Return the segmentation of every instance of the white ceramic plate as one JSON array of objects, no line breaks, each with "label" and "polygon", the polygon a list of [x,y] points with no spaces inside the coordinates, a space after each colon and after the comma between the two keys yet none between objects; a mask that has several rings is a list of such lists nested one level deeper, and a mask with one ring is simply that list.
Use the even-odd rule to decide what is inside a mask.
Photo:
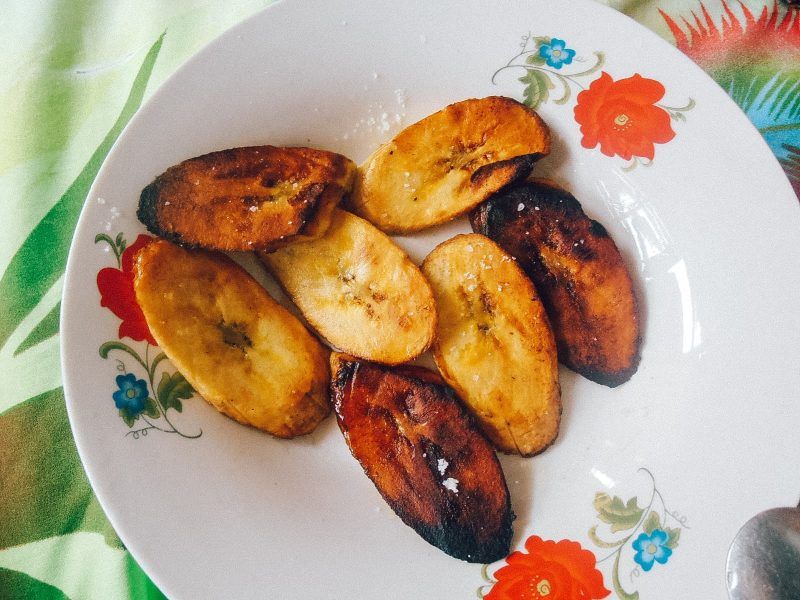
[{"label": "white ceramic plate", "polygon": [[[76,443],[98,497],[125,544],[160,588],[175,598],[468,598],[491,592],[493,599],[514,584],[545,597],[566,585],[564,578],[590,582],[587,597],[639,595],[642,600],[725,597],[725,557],[730,540],[746,519],[765,508],[796,503],[799,494],[800,340],[800,211],[789,185],[766,145],[728,97],[688,59],[628,18],[587,0],[556,2],[365,2],[335,1],[323,3],[282,2],[238,26],[200,52],[170,79],[134,118],[107,159],[84,208],[70,254],[64,293],[62,326],[64,382]],[[422,540],[390,511],[349,453],[332,417],[309,437],[285,442],[232,422],[197,398],[186,400],[167,360],[152,367],[159,350],[122,334],[132,332],[123,299],[115,246],[118,232],[130,245],[144,230],[134,217],[139,191],[169,165],[212,150],[252,144],[309,145],[340,152],[360,161],[402,127],[456,100],[498,94],[524,99],[527,85],[531,102],[542,89],[550,94],[537,108],[554,131],[555,151],[535,171],[570,187],[590,215],[606,224],[629,263],[642,297],[646,327],[641,366],[631,381],[616,389],[604,388],[562,369],[564,415],[560,438],[545,454],[532,459],[502,458],[516,514],[514,548],[522,551],[516,567],[497,572],[506,561],[483,567],[452,559]],[[468,227],[463,221],[400,242],[417,262],[439,241]],[[112,397],[121,389],[134,395],[127,405],[133,427],[126,425]],[[149,418],[135,398],[155,395],[167,372],[160,394],[168,415],[151,403]],[[576,102],[600,118],[575,122]],[[650,161],[647,140],[660,140]],[[625,137],[631,126],[641,127],[638,138]],[[141,358],[151,374],[119,342]]]}]

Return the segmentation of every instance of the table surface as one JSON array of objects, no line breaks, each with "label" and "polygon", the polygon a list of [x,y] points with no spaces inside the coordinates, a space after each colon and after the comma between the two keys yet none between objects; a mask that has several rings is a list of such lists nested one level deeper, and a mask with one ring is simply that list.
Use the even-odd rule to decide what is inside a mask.
[{"label": "table surface", "polygon": [[[42,0],[18,1],[6,4],[0,24],[4,48],[0,58],[0,222],[4,225],[0,243],[0,529],[0,598],[114,599],[163,597],[126,551],[103,514],[80,465],[67,419],[60,374],[58,321],[63,273],[70,240],[84,199],[112,143],[135,110],[182,62],[223,31],[269,4],[269,0],[142,0],[135,2]],[[753,0],[739,2],[680,0],[610,0],[610,4],[678,46],[711,75],[742,108],[770,145],[800,197],[800,10]],[[148,51],[165,31],[162,44],[141,77],[136,77]]]}]

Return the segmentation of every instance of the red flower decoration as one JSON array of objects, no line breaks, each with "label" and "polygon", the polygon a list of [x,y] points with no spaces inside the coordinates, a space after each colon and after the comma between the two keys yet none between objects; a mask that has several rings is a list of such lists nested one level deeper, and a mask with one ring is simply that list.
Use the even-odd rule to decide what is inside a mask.
[{"label": "red flower decoration", "polygon": [[498,570],[494,575],[497,581],[484,600],[531,600],[535,599],[558,600],[589,600],[605,598],[611,593],[604,585],[602,573],[596,569],[596,556],[590,551],[582,548],[579,543],[570,540],[552,541],[543,540],[537,536],[530,536],[525,545],[528,554],[518,551],[513,553],[506,559],[507,565]]},{"label": "red flower decoration", "polygon": [[133,283],[133,261],[137,252],[156,238],[145,235],[139,235],[134,243],[123,252],[121,258],[121,269],[111,268],[104,268],[99,271],[97,277],[97,285],[101,295],[101,306],[109,308],[114,314],[122,320],[118,332],[119,338],[128,337],[139,342],[145,340],[151,344],[157,345],[147,325],[143,312],[136,301]]},{"label": "red flower decoration", "polygon": [[599,142],[601,152],[608,156],[617,155],[628,161],[634,156],[653,159],[654,153],[654,144],[663,144],[674,138],[675,134],[670,125],[670,117],[667,111],[654,104],[664,97],[665,89],[660,82],[636,74],[631,77],[615,81],[604,71],[589,87],[578,95],[574,113],[583,135],[581,143],[586,148],[595,148]]}]

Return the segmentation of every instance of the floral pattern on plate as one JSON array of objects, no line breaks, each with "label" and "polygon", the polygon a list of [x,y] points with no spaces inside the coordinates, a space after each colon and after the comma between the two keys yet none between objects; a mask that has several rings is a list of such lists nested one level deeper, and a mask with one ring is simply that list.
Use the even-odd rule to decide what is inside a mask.
[{"label": "floral pattern on plate", "polygon": [[[601,492],[596,493],[593,504],[600,522],[588,529],[588,537],[596,547],[611,551],[599,560],[592,551],[573,540],[545,540],[533,534],[525,541],[525,551],[512,552],[493,574],[489,574],[490,565],[483,565],[481,572],[485,583],[477,591],[477,598],[485,600],[529,600],[549,598],[579,598],[590,600],[606,598],[611,595],[604,578],[605,563],[614,558],[610,570],[612,590],[620,600],[639,600],[639,591],[627,591],[620,580],[620,571],[628,569],[631,581],[650,571],[656,564],[666,565],[678,544],[682,529],[689,529],[686,518],[668,510],[651,472],[643,467],[640,471],[649,477],[652,488],[648,505],[640,507],[636,495],[627,500]],[[622,533],[617,539],[605,539],[598,535],[598,527],[607,526],[611,535]]]},{"label": "floral pattern on plate", "polygon": [[[126,434],[136,439],[154,430],[166,433],[174,433],[186,438],[196,438],[202,436],[202,430],[192,434],[184,433],[173,424],[167,412],[170,408],[180,413],[183,409],[182,401],[193,398],[195,390],[178,371],[169,372],[162,367],[160,380],[156,383],[157,368],[168,357],[161,351],[151,357],[151,349],[158,347],[148,327],[143,312],[136,301],[133,283],[133,262],[137,252],[156,238],[140,234],[132,245],[128,246],[122,232],[114,238],[102,233],[95,236],[95,243],[105,242],[116,257],[117,267],[105,267],[97,273],[97,286],[101,296],[100,305],[108,309],[121,320],[118,330],[118,339],[105,342],[99,347],[99,355],[106,360],[112,351],[123,353],[123,358],[116,358],[118,374],[115,379],[116,389],[110,396],[121,418],[130,429]],[[135,373],[129,371],[124,354],[135,361],[137,371],[144,372],[146,379],[139,378]],[[122,337],[144,344],[144,352],[140,353],[130,344],[122,342]]]},{"label": "floral pattern on plate", "polygon": [[611,157],[618,156],[629,163],[622,170],[629,171],[639,165],[650,166],[654,158],[656,144],[664,144],[676,137],[671,122],[687,120],[684,114],[696,105],[691,98],[685,106],[675,107],[660,103],[666,93],[664,86],[659,82],[636,73],[630,76],[616,79],[602,69],[605,63],[605,53],[594,51],[594,64],[587,68],[580,67],[586,60],[560,38],[528,35],[522,37],[519,52],[493,74],[492,83],[500,73],[508,69],[524,69],[524,74],[518,79],[523,85],[523,102],[533,110],[552,98],[556,104],[565,105],[572,99],[573,88],[581,90],[577,95],[574,116],[582,134],[581,145],[588,150],[598,147],[604,155]]}]

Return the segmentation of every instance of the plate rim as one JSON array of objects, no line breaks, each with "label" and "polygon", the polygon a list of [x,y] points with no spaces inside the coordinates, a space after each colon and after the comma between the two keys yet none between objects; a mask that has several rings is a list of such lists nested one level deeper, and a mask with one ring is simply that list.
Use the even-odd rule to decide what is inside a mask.
[{"label": "plate rim", "polygon": [[[277,0],[228,28],[191,55],[164,79],[135,113],[110,149],[87,194],[74,230],[68,253],[61,296],[62,308],[59,319],[59,331],[66,331],[70,318],[74,286],[77,234],[83,227],[87,214],[86,207],[94,196],[107,164],[119,151],[145,114],[165,96],[173,93],[174,81],[197,64],[211,58],[220,46],[224,46],[236,33],[276,10],[295,10],[303,5],[298,1]],[[747,130],[751,139],[744,141],[751,149],[754,143],[763,158],[772,164],[775,174],[781,173],[782,187],[788,201],[796,197],[790,183],[774,154],[756,127],[742,110],[718,84],[698,65],[676,47],[654,32],[631,17],[612,7],[592,0],[578,0],[572,4],[575,9],[584,12],[598,11],[608,19],[621,19],[632,24],[648,45],[657,45],[673,65],[690,71],[706,81],[711,98],[737,113],[737,130]],[[61,338],[60,364],[65,402],[72,435],[82,466],[93,491],[111,525],[137,563],[163,593],[169,597],[179,597],[171,583],[162,577],[159,568],[153,568],[154,560],[141,552],[138,543],[131,543],[118,527],[120,517],[98,471],[89,466],[91,460],[85,435],[76,424],[76,413],[79,409],[71,390],[73,377],[67,348],[71,342]],[[533,0],[515,7],[519,12],[528,9],[535,11],[536,6],[544,4],[544,0]]]}]

